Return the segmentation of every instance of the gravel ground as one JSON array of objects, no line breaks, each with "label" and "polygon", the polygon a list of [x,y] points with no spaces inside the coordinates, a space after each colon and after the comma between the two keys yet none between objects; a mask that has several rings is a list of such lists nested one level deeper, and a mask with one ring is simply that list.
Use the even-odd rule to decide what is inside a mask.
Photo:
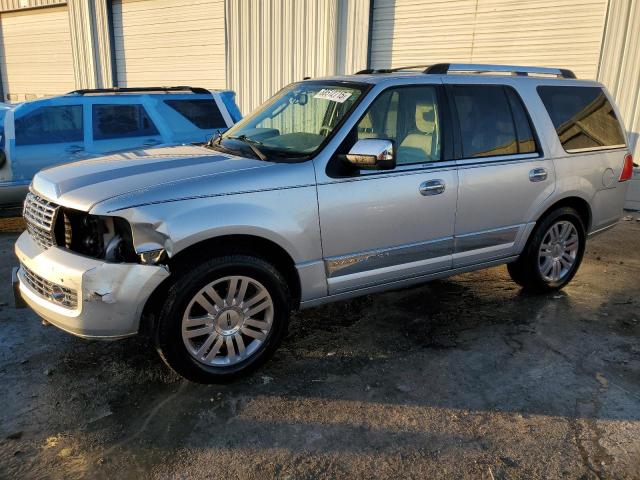
[{"label": "gravel ground", "polygon": [[[141,337],[110,343],[84,341],[42,324],[30,310],[13,310],[9,281],[0,285],[0,477],[5,478],[265,478],[472,478],[499,479],[574,478],[640,478],[640,224],[635,215],[612,231],[590,241],[583,266],[571,285],[561,293],[529,297],[511,283],[504,267],[466,274],[414,288],[346,301],[296,314],[285,342],[273,360],[252,376],[226,386],[202,386],[185,382],[168,371]],[[4,220],[0,238],[0,278],[8,279],[14,261],[12,246],[22,223]]]}]

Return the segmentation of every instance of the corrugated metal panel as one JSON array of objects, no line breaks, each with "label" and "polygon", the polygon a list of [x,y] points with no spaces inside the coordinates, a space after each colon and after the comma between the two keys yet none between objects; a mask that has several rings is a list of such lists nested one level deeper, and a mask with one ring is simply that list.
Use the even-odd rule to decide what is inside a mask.
[{"label": "corrugated metal panel", "polygon": [[75,83],[78,88],[96,88],[95,74],[96,66],[93,48],[92,23],[93,21],[91,8],[89,2],[73,0],[68,5],[69,13],[71,44],[74,67],[75,79]]},{"label": "corrugated metal panel", "polygon": [[437,0],[426,2],[415,0],[374,0],[372,46],[372,66],[381,68],[395,66],[453,61],[484,63],[526,64],[572,68],[579,77],[592,78],[596,76],[606,8],[606,0],[536,0]]},{"label": "corrugated metal panel", "polygon": [[109,12],[111,0],[93,0],[92,19],[94,27],[93,44],[93,50],[96,72],[95,77],[96,87],[110,87],[115,85],[113,76],[112,53]]},{"label": "corrugated metal panel", "polygon": [[108,8],[111,0],[73,0],[68,4],[71,27],[71,38],[76,84],[76,88],[92,88],[113,86],[111,44]]},{"label": "corrugated metal panel", "polygon": [[[614,97],[624,121],[636,161],[640,158],[640,8],[640,0],[610,0],[598,78],[608,89]],[[628,206],[640,209],[640,171],[637,170],[628,195]]]},{"label": "corrugated metal panel", "polygon": [[63,5],[68,2],[61,0],[0,0],[0,11],[9,11],[21,9],[43,7],[57,5]]},{"label": "corrugated metal panel", "polygon": [[246,115],[282,87],[294,81],[302,80],[305,76],[316,77],[351,71],[366,66],[368,27],[368,0],[227,0],[227,23],[228,53],[227,71],[228,77],[227,86],[237,92],[240,108]]},{"label": "corrugated metal panel", "polygon": [[12,101],[19,101],[34,97],[65,93],[73,89],[75,84],[71,46],[70,28],[67,7],[53,7],[44,9],[5,13],[0,16],[2,47],[0,55],[0,66],[4,95]]},{"label": "corrugated metal panel", "polygon": [[224,0],[116,0],[113,4],[113,28],[115,48],[117,83],[121,86],[186,85],[213,88],[224,88],[226,83],[225,74],[225,41]]}]

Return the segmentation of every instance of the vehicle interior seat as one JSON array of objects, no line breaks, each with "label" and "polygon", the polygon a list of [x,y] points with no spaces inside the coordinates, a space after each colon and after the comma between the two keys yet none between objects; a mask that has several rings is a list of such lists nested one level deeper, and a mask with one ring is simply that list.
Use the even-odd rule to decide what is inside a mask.
[{"label": "vehicle interior seat", "polygon": [[415,127],[402,141],[398,150],[398,164],[429,162],[439,158],[439,147],[437,143],[434,139],[436,128],[436,119],[434,107],[432,102],[416,104],[415,115]]}]

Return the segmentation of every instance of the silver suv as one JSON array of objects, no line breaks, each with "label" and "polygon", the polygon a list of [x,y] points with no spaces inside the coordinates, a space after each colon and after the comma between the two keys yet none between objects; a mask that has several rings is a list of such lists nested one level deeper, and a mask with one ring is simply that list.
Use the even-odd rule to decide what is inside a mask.
[{"label": "silver suv", "polygon": [[16,252],[21,265],[15,272],[18,294],[45,320],[73,334],[88,338],[117,339],[150,330],[163,360],[182,376],[197,382],[220,382],[255,368],[274,352],[286,332],[290,311],[506,263],[513,279],[524,288],[542,292],[560,289],[573,278],[581,262],[587,237],[614,226],[621,215],[627,181],[634,167],[617,110],[601,84],[576,79],[570,71],[549,68],[440,64],[427,67],[359,72],[355,75],[302,81],[285,87],[262,107],[205,146],[180,146],[104,157],[48,169],[36,174],[23,210],[28,229],[17,241]]}]

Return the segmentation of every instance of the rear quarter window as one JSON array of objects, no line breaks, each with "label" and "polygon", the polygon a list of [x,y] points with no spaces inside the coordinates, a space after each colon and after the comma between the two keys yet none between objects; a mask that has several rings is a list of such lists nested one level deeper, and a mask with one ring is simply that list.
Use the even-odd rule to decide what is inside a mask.
[{"label": "rear quarter window", "polygon": [[165,100],[164,103],[176,111],[182,116],[198,128],[209,130],[219,128],[227,128],[226,123],[216,103],[213,99],[205,99],[175,100]]},{"label": "rear quarter window", "polygon": [[549,114],[563,147],[567,152],[572,153],[593,150],[624,147],[626,143],[624,132],[612,106],[608,99],[600,87],[550,86],[539,86],[537,90]]}]

